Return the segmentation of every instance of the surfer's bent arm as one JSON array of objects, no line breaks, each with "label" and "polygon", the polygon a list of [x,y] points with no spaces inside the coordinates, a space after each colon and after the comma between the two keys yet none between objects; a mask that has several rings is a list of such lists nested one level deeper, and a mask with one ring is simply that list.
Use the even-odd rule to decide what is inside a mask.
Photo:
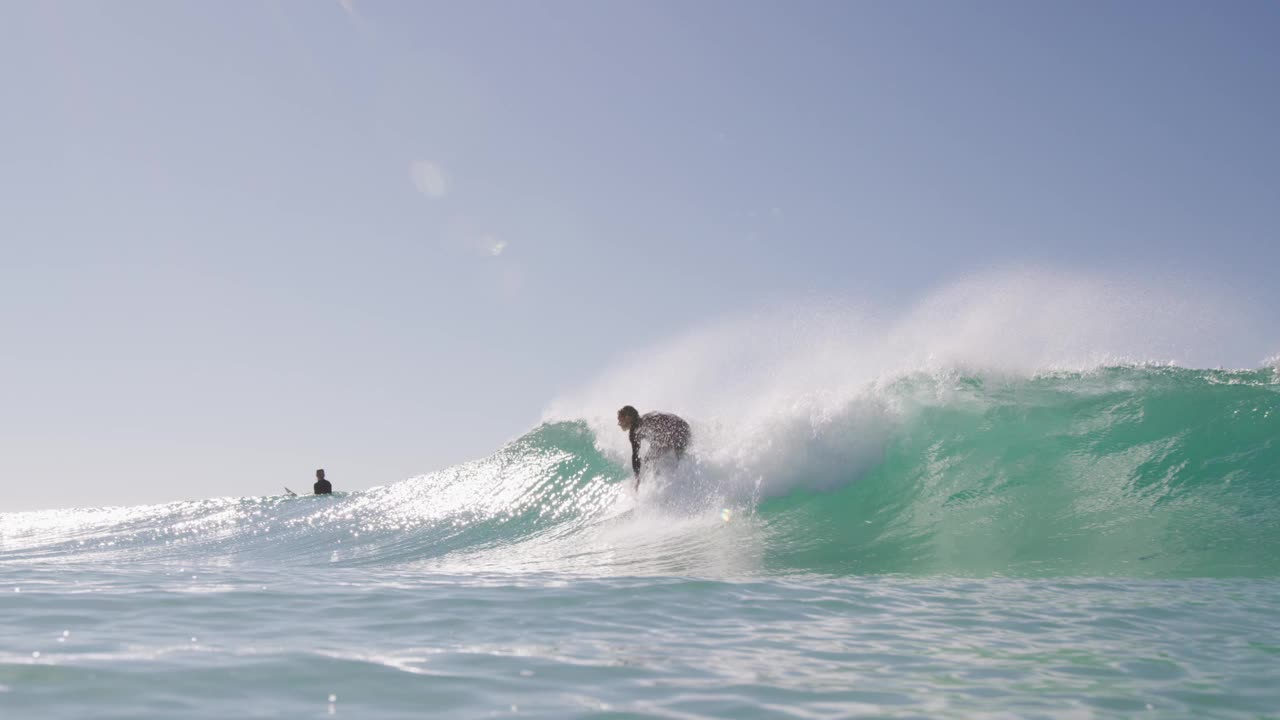
[{"label": "surfer's bent arm", "polygon": [[633,471],[638,480],[641,464],[639,455],[640,441],[633,430],[630,434],[630,439],[632,450],[632,463]]}]

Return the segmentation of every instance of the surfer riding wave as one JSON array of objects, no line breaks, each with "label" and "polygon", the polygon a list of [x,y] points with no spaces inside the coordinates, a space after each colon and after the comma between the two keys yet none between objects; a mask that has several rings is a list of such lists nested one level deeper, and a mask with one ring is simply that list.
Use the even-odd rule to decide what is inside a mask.
[{"label": "surfer riding wave", "polygon": [[632,468],[635,475],[635,489],[639,488],[642,463],[640,447],[642,441],[648,441],[648,450],[643,460],[648,463],[652,462],[661,456],[673,456],[676,464],[682,459],[692,438],[690,426],[685,420],[673,414],[658,412],[650,412],[641,416],[633,406],[626,405],[617,412],[618,426],[623,430],[628,432],[632,450]]}]

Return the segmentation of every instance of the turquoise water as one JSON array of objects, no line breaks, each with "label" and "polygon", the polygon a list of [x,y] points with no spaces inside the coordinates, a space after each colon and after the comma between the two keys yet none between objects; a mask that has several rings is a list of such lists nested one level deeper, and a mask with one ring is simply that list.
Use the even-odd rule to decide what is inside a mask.
[{"label": "turquoise water", "polygon": [[4,717],[708,717],[1275,717],[1280,707],[1280,383],[1275,370],[1213,371],[1163,367],[1119,367],[1011,379],[966,374],[906,375],[868,387],[843,405],[797,424],[777,421],[764,453],[744,454],[719,441],[724,429],[695,420],[694,459],[631,492],[616,438],[588,419],[554,419],[482,460],[380,488],[331,497],[213,499],[142,507],[0,514],[0,710]]}]

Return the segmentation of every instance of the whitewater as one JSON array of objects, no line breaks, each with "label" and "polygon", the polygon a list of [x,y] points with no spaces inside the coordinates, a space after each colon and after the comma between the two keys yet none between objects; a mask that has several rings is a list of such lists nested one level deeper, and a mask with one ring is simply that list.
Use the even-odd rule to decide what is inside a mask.
[{"label": "whitewater", "polygon": [[[402,717],[985,717],[1275,717],[1280,698],[1280,366],[1246,310],[1214,294],[1126,280],[1018,269],[983,275],[939,289],[898,314],[843,300],[791,301],[688,330],[662,344],[625,353],[594,380],[550,400],[541,423],[484,458],[381,487],[330,496],[211,498],[149,506],[0,513],[0,716],[49,718]],[[626,436],[613,423],[622,404],[681,413],[695,429],[690,457],[678,467],[646,473],[633,493]]]}]

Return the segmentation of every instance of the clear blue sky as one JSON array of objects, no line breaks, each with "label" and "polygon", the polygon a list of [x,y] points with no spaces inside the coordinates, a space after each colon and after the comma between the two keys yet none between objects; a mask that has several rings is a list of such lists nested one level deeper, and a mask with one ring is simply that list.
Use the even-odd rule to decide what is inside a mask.
[{"label": "clear blue sky", "polygon": [[821,294],[903,304],[940,283],[1009,262],[1088,270],[1144,269],[1196,275],[1239,291],[1257,307],[1280,307],[1280,5],[1266,2],[802,2],[185,2],[14,2],[0,4],[0,465],[5,481],[0,510],[272,493],[281,485],[307,486],[313,468],[326,466],[339,489],[381,484],[486,454],[535,423],[547,402],[632,348],[766,299]]}]

